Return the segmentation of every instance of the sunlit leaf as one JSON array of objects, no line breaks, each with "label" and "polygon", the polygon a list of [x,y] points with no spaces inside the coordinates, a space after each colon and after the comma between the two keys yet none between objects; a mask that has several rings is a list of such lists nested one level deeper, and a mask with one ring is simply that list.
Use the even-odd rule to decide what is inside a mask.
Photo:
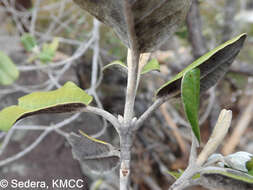
[{"label": "sunlit leaf", "polygon": [[32,51],[37,45],[36,39],[30,34],[28,33],[24,33],[26,34],[23,34],[21,38],[21,42],[24,47],[26,51]]},{"label": "sunlit leaf", "polygon": [[243,45],[246,38],[246,34],[242,34],[228,41],[212,50],[201,57],[188,66],[174,77],[159,88],[156,93],[158,97],[170,95],[175,95],[180,93],[181,79],[185,73],[194,68],[199,68],[201,73],[200,79],[200,91],[203,92],[216,84],[225,74],[228,70],[230,66],[240,51]]},{"label": "sunlit leaf", "polygon": [[104,172],[109,171],[113,169],[117,166],[118,166],[120,158],[120,154],[119,150],[114,147],[110,144],[106,142],[92,138],[83,132],[81,131],[80,130],[81,136],[74,133],[69,134],[68,140],[72,147],[72,151],[74,158],[85,164],[92,170],[98,172]]},{"label": "sunlit leaf", "polygon": [[62,113],[73,112],[78,111],[84,107],[90,104],[93,98],[90,96],[81,89],[71,82],[67,82],[64,86],[56,90],[48,92],[35,92],[25,96],[19,98],[19,102],[17,106],[11,106],[4,109],[0,112],[0,130],[4,131],[8,131],[17,121],[23,118],[33,115],[47,113]]},{"label": "sunlit leaf", "polygon": [[200,84],[200,69],[196,68],[194,69],[189,71],[184,75],[182,80],[181,95],[184,109],[186,116],[188,120],[191,125],[193,131],[200,144],[201,139],[200,135],[200,131],[198,121],[199,121],[198,116],[199,104]]},{"label": "sunlit leaf", "polygon": [[0,51],[0,85],[9,85],[13,83],[19,76],[19,72],[17,68],[9,56],[4,53]]},{"label": "sunlit leaf", "polygon": [[154,70],[159,71],[160,71],[160,66],[158,61],[156,60],[158,59],[153,59],[147,63],[143,68],[141,74],[143,74],[147,73],[151,71],[156,71]]}]

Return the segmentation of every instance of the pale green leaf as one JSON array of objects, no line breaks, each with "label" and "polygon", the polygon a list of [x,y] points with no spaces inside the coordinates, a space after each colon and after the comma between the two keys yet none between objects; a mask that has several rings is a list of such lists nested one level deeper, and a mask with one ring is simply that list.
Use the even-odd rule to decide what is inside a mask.
[{"label": "pale green leaf", "polygon": [[55,55],[56,51],[58,48],[59,44],[59,40],[58,38],[54,38],[52,42],[50,44],[44,43],[46,44],[43,44],[42,50],[38,55],[38,59],[39,57],[40,61],[44,62],[44,63],[52,61]]},{"label": "pale green leaf", "polygon": [[158,59],[153,59],[147,63],[143,68],[141,74],[143,74],[147,73],[151,71],[155,71],[154,70],[160,71],[160,66],[158,61],[156,60]]},{"label": "pale green leaf", "polygon": [[[155,59],[153,59],[147,63],[143,68],[141,72],[141,74],[145,74],[151,71],[158,70],[156,71],[160,71],[160,67],[159,62]],[[114,61],[112,63],[108,64],[107,65],[103,67],[103,71],[104,71],[112,67],[119,67],[117,68],[122,69],[127,72],[128,70],[128,69],[127,65],[122,62],[118,60]]]},{"label": "pale green leaf", "polygon": [[103,67],[103,71],[104,71],[112,67],[117,67],[121,69],[122,69],[127,72],[128,68],[127,69],[127,65],[126,65],[122,62],[118,60],[117,60],[115,61],[114,61],[108,64]]},{"label": "pale green leaf", "polygon": [[28,33],[24,33],[26,34],[23,34],[21,38],[21,42],[24,47],[26,50],[27,51],[32,51],[37,45],[36,39],[30,34]]},{"label": "pale green leaf", "polygon": [[[176,180],[183,174],[184,170],[179,170],[181,171],[176,172],[178,171],[168,171],[169,175],[170,175]],[[200,174],[198,173],[196,174],[191,178],[194,179],[200,178]]]},{"label": "pale green leaf", "polygon": [[244,172],[236,170],[230,168],[226,168],[222,169],[220,168],[216,170],[214,169],[210,170],[206,170],[200,175],[207,174],[218,174],[224,176],[225,176],[232,179],[237,180],[251,184],[253,184],[253,176]]},{"label": "pale green leaf", "polygon": [[54,38],[52,42],[49,44],[49,48],[53,51],[55,52],[55,50],[56,52],[59,46],[59,38],[55,37],[57,38]]},{"label": "pale green leaf", "polygon": [[200,131],[198,121],[199,100],[200,88],[200,69],[196,68],[192,70],[191,70],[184,74],[182,81],[181,91],[181,95],[184,109],[186,116],[188,120],[191,125],[193,131],[200,144],[201,139],[200,135]]},{"label": "pale green leaf", "polygon": [[0,51],[0,85],[9,85],[13,83],[19,76],[19,72],[17,68],[13,62],[10,58],[9,56],[8,56],[4,53]]},{"label": "pale green leaf", "polygon": [[29,112],[29,111],[18,106],[11,106],[4,109],[0,112],[0,130],[3,131],[8,131],[15,123],[18,119],[22,117],[22,115],[25,115],[25,113]]},{"label": "pale green leaf", "polygon": [[14,124],[19,120],[26,117],[37,114],[50,113],[62,113],[73,112],[78,111],[84,107],[90,104],[92,100],[92,97],[86,93],[81,89],[71,82],[67,82],[64,86],[56,90],[48,92],[35,92],[25,96],[21,97],[18,102],[19,102],[17,106],[11,106],[4,109],[0,112],[0,130],[4,131],[8,131],[12,126]]}]

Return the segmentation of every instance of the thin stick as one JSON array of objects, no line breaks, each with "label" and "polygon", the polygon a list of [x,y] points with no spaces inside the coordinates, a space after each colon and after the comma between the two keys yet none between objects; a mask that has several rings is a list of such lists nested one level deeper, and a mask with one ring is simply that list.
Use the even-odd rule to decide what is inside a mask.
[{"label": "thin stick", "polygon": [[89,112],[94,113],[101,116],[105,119],[109,121],[115,128],[117,130],[119,129],[120,125],[120,124],[115,116],[114,116],[110,113],[102,109],[90,106],[88,106],[82,110],[85,112]]}]

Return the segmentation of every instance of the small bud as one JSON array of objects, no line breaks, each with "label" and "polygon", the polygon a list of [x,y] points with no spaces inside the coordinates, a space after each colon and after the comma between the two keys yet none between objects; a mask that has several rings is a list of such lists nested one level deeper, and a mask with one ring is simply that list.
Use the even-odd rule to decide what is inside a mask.
[{"label": "small bud", "polygon": [[227,165],[229,167],[233,169],[239,170],[244,172],[248,172],[249,171],[246,166],[247,162],[251,160],[253,157],[253,155],[247,152],[239,151],[241,152],[237,152],[233,154],[231,154],[229,155],[224,158],[225,162]]},{"label": "small bud", "polygon": [[131,125],[135,125],[135,122],[138,120],[136,119],[138,118],[134,117],[131,122]]}]

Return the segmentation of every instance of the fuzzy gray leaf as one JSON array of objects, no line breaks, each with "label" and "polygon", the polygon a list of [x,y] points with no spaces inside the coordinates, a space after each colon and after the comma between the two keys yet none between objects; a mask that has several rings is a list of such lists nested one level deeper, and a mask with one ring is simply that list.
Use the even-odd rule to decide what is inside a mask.
[{"label": "fuzzy gray leaf", "polygon": [[[135,29],[138,40],[139,48],[141,52],[148,52],[153,51],[158,49],[162,43],[166,41],[176,30],[179,25],[184,21],[192,0],[128,0],[131,5],[135,21]],[[122,41],[129,47],[129,44],[127,32],[127,27],[125,21],[123,9],[123,0],[74,0],[80,7],[87,11],[92,15],[102,22],[112,27]]]},{"label": "fuzzy gray leaf", "polygon": [[87,165],[90,169],[98,172],[102,172],[111,170],[117,166],[119,162],[119,150],[118,150],[110,144],[99,140],[97,140],[86,135],[84,135],[80,136],[74,133],[71,133],[68,138],[68,140],[72,148],[72,151],[74,158]]}]

